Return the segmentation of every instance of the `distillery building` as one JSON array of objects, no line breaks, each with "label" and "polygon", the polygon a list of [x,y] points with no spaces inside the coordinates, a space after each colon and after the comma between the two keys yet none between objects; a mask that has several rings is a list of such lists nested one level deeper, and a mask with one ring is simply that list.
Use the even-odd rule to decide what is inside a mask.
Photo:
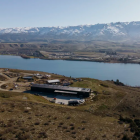
[{"label": "distillery building", "polygon": [[51,93],[55,93],[61,95],[59,94],[64,95],[70,95],[78,97],[89,97],[91,90],[92,89],[86,88],[73,87],[65,86],[56,85],[42,84],[32,84],[31,86],[31,90],[34,91],[42,92]]}]

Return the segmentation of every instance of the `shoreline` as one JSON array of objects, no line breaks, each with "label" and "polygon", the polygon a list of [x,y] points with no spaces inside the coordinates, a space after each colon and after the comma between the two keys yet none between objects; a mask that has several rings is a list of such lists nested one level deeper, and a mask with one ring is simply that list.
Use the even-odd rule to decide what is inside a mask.
[{"label": "shoreline", "polygon": [[125,62],[115,61],[110,61],[96,60],[91,60],[79,59],[81,60],[77,59],[53,59],[42,57],[27,56],[25,55],[26,56],[18,55],[12,55],[6,54],[4,55],[11,56],[18,56],[24,59],[36,59],[49,60],[59,60],[72,61],[81,61],[94,62],[105,63],[116,64],[114,63],[125,64],[140,64],[140,62],[135,62],[129,61]]},{"label": "shoreline", "polygon": [[[28,73],[33,74],[34,73],[49,74],[54,75],[52,76],[56,75],[54,76],[59,76],[59,79],[61,77],[62,78],[66,77],[64,78],[70,78],[69,76],[65,76],[60,74],[48,72],[42,71],[30,70],[20,69],[6,68],[1,68],[0,66],[0,70],[5,70],[6,69],[10,72],[11,72],[15,73],[13,72],[18,73],[25,73],[23,74]],[[103,80],[87,77],[71,77],[71,78],[78,79],[91,79],[100,81],[105,82],[114,82],[114,85],[116,81],[114,80]],[[140,88],[140,86],[133,86],[125,84],[119,81],[118,87],[119,86],[124,87],[122,86],[127,87],[136,88]]]},{"label": "shoreline", "polygon": [[[91,60],[79,59],[81,60],[77,59],[54,59],[46,58],[36,57],[36,58],[44,60],[59,60],[72,61],[84,61],[93,62],[106,63],[110,63],[111,64],[116,63],[129,64],[140,64],[140,62],[135,62],[129,61],[125,62],[115,61],[109,61],[95,60]],[[31,59],[33,58],[29,58],[27,59]],[[22,56],[22,58],[23,58],[23,57]],[[25,57],[25,59],[26,59],[26,58]]]},{"label": "shoreline", "polygon": [[[7,54],[3,54],[4,57],[4,55],[13,56],[18,56],[24,59],[35,59],[50,60],[58,60],[73,61],[83,61],[92,62],[107,63],[113,64],[117,63],[122,64],[140,64],[140,62],[126,61],[127,62],[119,61],[111,61],[97,60],[92,60],[78,59],[57,59],[53,58],[55,59],[52,58],[52,59],[44,57],[36,57],[32,56],[20,55],[13,55],[9,54],[11,55]],[[1,53],[0,55],[2,56]]]}]

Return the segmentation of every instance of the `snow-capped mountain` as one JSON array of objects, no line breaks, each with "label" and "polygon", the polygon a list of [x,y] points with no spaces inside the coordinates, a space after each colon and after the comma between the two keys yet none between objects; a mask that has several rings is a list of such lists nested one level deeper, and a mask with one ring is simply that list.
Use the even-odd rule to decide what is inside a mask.
[{"label": "snow-capped mountain", "polygon": [[57,26],[59,27],[26,27],[18,28],[20,27],[14,28],[0,28],[0,40],[3,41],[7,40],[16,41],[34,40],[39,38],[40,39],[50,39],[48,38],[55,39],[69,39],[88,40],[97,40],[95,39],[104,40],[111,40],[115,41],[130,40],[139,40],[140,38],[140,23],[139,21],[137,22],[120,22],[105,24],[85,25],[71,26],[63,27]]}]

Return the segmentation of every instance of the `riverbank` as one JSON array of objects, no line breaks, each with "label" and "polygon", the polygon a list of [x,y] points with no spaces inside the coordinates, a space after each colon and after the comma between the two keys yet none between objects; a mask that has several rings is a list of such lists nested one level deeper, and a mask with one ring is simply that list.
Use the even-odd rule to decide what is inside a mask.
[{"label": "riverbank", "polygon": [[[107,57],[102,54],[104,53],[94,53],[94,55],[98,55],[96,57],[92,58],[92,56],[93,54],[89,52],[79,52],[75,52],[76,55],[75,56],[71,56],[65,57],[64,52],[63,56],[60,56],[60,53],[62,52],[54,52],[54,54],[51,53],[53,52],[48,52],[46,56],[46,53],[45,56],[43,51],[43,54],[41,50],[41,54],[39,51],[35,51],[35,55],[29,55],[23,54],[19,55],[15,54],[5,54],[7,53],[3,54],[2,52],[2,56],[3,55],[20,56],[25,59],[37,58],[45,60],[61,60],[78,61],[83,61],[96,62],[111,63],[115,63],[132,64],[140,64],[140,58],[135,56],[132,57],[128,55],[129,56],[125,55],[122,55],[122,53],[119,57],[119,55],[115,56],[117,55],[110,55],[112,56],[107,55]],[[80,55],[82,54],[80,53],[83,53],[82,56],[78,56]],[[51,56],[51,55],[55,55],[56,56]]]},{"label": "riverbank", "polygon": [[34,59],[24,59],[21,57],[20,56],[0,55],[0,61],[1,59],[0,67],[17,69],[30,70],[42,71],[46,72],[55,73],[62,75],[74,77],[78,78],[79,77],[86,77],[98,79],[103,80],[112,80],[116,81],[118,79],[122,82],[127,85],[136,86],[140,86],[140,78],[139,76],[140,68],[139,64],[133,64],[113,63],[96,62],[86,61],[82,61],[64,60],[52,60]]},{"label": "riverbank", "polygon": [[[86,59],[59,59],[51,58],[39,57],[35,57],[33,58],[37,58],[45,60],[61,60],[74,61],[83,61],[92,62],[96,62],[109,63],[115,63],[128,64],[140,64],[140,62],[128,61],[119,61],[113,60],[109,61],[103,60],[96,60],[98,59],[93,60],[92,58],[92,60],[88,59],[90,60]],[[32,58],[34,57],[27,57],[31,59]],[[22,58],[24,58],[23,56]]]}]

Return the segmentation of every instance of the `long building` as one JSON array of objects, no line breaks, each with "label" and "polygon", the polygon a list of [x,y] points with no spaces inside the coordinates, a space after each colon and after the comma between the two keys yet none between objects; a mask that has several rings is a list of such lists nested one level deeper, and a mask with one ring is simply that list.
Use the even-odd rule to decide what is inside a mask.
[{"label": "long building", "polygon": [[32,84],[31,89],[33,91],[45,92],[50,93],[65,94],[67,94],[79,97],[89,97],[91,90],[92,89],[87,88],[71,87],[62,86],[56,85],[40,84]]}]

